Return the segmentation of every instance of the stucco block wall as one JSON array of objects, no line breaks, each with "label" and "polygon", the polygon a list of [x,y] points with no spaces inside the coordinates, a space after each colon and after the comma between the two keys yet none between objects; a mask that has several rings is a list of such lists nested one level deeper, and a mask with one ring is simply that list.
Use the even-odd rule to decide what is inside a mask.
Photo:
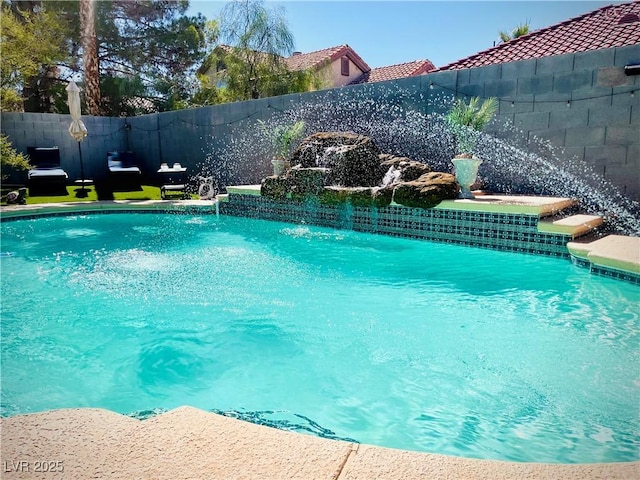
[{"label": "stucco block wall", "polygon": [[[68,130],[71,120],[70,115],[34,113],[23,113],[3,112],[1,118],[1,130],[9,139],[16,150],[26,153],[28,147],[49,147],[56,146],[60,147],[61,166],[68,174],[71,181],[80,178],[80,153],[81,153],[85,172],[85,178],[100,178],[106,175],[107,170],[106,159],[106,151],[126,149],[127,143],[125,128],[125,122],[124,118],[98,117],[83,117],[83,121],[91,134],[81,143],[79,151],[77,142],[69,135]],[[26,173],[19,175],[14,175],[8,182],[24,182],[26,178]]]},{"label": "stucco block wall", "polygon": [[[630,199],[640,201],[640,77],[624,75],[624,65],[640,63],[640,45],[626,47],[541,58],[471,69],[439,72],[395,81],[365,84],[230,104],[129,118],[84,117],[90,136],[81,144],[86,168],[94,177],[104,173],[105,151],[113,149],[131,149],[140,157],[143,170],[152,180],[161,162],[180,162],[193,175],[200,173],[215,176],[218,186],[258,181],[272,170],[268,160],[256,153],[254,158],[234,158],[224,154],[231,143],[241,141],[255,129],[257,119],[265,120],[292,107],[309,103],[324,103],[352,98],[392,101],[402,108],[428,113],[446,113],[446,104],[428,100],[456,96],[497,96],[500,101],[497,121],[509,121],[529,138],[543,139],[562,150],[568,161],[575,158],[586,163]],[[73,176],[79,176],[77,145],[66,132],[71,118],[67,115],[2,113],[1,131],[8,135],[18,150],[25,151],[27,146],[60,146],[65,169]],[[530,174],[545,176],[548,172],[534,172]]]},{"label": "stucco block wall", "polygon": [[[437,72],[426,76],[424,85],[434,84],[436,91],[432,94],[466,96],[498,97],[500,101],[498,117],[509,121],[528,136],[546,140],[563,151],[569,161],[574,158],[584,162],[631,199],[640,201],[640,158],[638,154],[640,141],[640,76],[627,76],[624,72],[624,65],[640,64],[640,45],[556,56],[451,72]],[[537,172],[542,176],[548,172]]]}]

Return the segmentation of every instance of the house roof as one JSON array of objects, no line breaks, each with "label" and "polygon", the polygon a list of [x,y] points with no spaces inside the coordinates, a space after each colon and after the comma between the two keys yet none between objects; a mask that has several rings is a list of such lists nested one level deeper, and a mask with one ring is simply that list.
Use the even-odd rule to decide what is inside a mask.
[{"label": "house roof", "polygon": [[371,70],[364,60],[348,45],[346,44],[306,53],[296,53],[291,56],[284,59],[289,69],[295,71],[318,67],[325,63],[329,63],[343,56],[347,56],[362,72],[367,72]]},{"label": "house roof", "polygon": [[427,73],[436,69],[432,62],[428,60],[417,60],[415,61],[371,69],[370,71],[365,73],[350,84],[370,83],[409,77]]},{"label": "house roof", "polygon": [[[363,59],[348,45],[344,44],[307,53],[296,53],[283,59],[288,69],[292,71],[320,68],[344,56],[349,59],[364,73],[350,84],[378,82],[408,77],[427,73],[436,69],[432,62],[428,60],[419,60],[388,66],[371,69]],[[226,45],[220,45],[215,48],[229,54],[233,52],[233,47]],[[210,68],[207,64],[206,68]]]},{"label": "house roof", "polygon": [[471,68],[541,57],[640,44],[640,1],[636,0],[629,3],[606,6],[560,23],[534,31],[528,34],[495,46],[439,68],[438,71]]}]

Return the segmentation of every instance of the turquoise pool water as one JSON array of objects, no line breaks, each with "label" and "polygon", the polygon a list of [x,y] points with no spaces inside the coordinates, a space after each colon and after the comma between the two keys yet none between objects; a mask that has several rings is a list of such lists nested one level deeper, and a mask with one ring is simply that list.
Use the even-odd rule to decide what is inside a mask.
[{"label": "turquoise pool water", "polygon": [[291,420],[306,418],[335,435],[375,445],[469,457],[542,462],[599,462],[639,460],[640,439],[640,362],[639,321],[640,287],[594,276],[564,260],[232,217],[149,214],[114,214],[47,218],[2,222],[1,259],[2,327],[1,331],[2,415],[11,415],[67,407],[101,407],[124,413],[157,408],[168,409],[183,405],[227,411],[274,412],[273,416]]}]

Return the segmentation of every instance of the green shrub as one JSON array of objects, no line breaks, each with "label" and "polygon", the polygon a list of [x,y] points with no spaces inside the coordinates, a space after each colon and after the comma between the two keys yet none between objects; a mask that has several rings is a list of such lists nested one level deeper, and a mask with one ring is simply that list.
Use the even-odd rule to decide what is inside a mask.
[{"label": "green shrub", "polygon": [[273,147],[276,158],[284,159],[288,158],[294,143],[304,134],[305,122],[301,120],[292,124],[282,125],[274,127],[269,126],[261,120],[258,120],[259,126],[262,131],[269,139]]},{"label": "green shrub", "polygon": [[3,135],[0,135],[0,157],[2,170],[1,171],[1,176],[2,180],[6,180],[11,172],[7,170],[27,170],[31,167],[28,156],[17,152],[13,147],[7,136]]}]

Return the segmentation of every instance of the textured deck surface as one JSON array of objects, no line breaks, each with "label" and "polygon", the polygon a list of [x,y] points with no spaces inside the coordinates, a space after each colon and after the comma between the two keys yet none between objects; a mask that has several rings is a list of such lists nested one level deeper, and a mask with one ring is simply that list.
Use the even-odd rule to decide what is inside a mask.
[{"label": "textured deck surface", "polygon": [[592,264],[598,266],[612,269],[640,274],[640,237],[633,237],[617,235],[610,235],[589,243],[568,242],[567,247],[571,254],[582,259],[587,260]]},{"label": "textured deck surface", "polygon": [[[570,465],[496,462],[397,450],[323,439],[252,424],[187,407],[181,407],[164,414],[142,421],[100,409],[70,409],[4,418],[0,422],[2,436],[1,455],[2,479],[158,479],[226,479],[370,480],[378,477],[389,480],[438,479],[533,479],[628,480],[640,477],[640,462],[607,464]],[[57,471],[42,472],[44,463],[48,469]]]},{"label": "textured deck surface", "polygon": [[32,215],[41,215],[55,213],[80,213],[125,210],[150,210],[165,211],[173,209],[201,209],[210,211],[215,208],[215,202],[212,200],[115,200],[111,201],[74,202],[3,206],[0,210],[1,217],[6,218],[22,217]]}]

